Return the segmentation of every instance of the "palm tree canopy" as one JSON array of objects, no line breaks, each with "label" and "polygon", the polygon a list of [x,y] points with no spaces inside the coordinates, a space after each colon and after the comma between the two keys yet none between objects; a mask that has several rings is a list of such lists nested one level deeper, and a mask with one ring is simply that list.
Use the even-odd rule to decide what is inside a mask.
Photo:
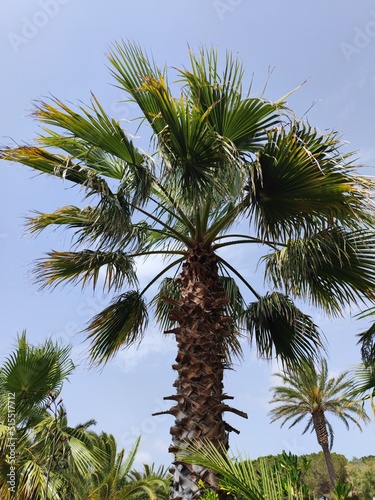
[{"label": "palm tree canopy", "polygon": [[[375,241],[372,228],[373,209],[368,196],[373,184],[366,178],[356,174],[352,154],[342,152],[340,137],[335,133],[321,133],[307,123],[297,120],[287,108],[285,98],[272,102],[243,89],[243,69],[241,63],[229,54],[222,66],[214,49],[190,55],[191,68],[178,70],[179,94],[174,96],[175,85],[168,84],[169,72],[161,68],[138,46],[131,43],[116,43],[108,56],[115,82],[141,110],[143,122],[151,129],[153,151],[145,153],[119,122],[108,116],[93,94],[90,107],[81,105],[74,109],[56,98],[36,103],[33,115],[42,125],[41,133],[34,145],[3,149],[0,155],[3,159],[24,164],[35,170],[61,178],[83,187],[92,205],[63,207],[50,214],[37,213],[28,220],[29,231],[36,234],[51,226],[70,228],[74,234],[73,251],[50,251],[35,267],[35,276],[41,287],[69,282],[95,286],[102,282],[104,289],[119,293],[108,307],[96,316],[86,328],[93,363],[106,363],[119,349],[140,342],[148,322],[145,292],[168,271],[175,273],[191,251],[198,247],[216,252],[222,281],[229,300],[224,310],[232,322],[232,336],[226,340],[227,355],[241,353],[236,332],[246,332],[262,357],[280,356],[286,361],[306,359],[322,344],[318,329],[311,319],[293,304],[290,297],[301,297],[333,314],[340,314],[343,304],[375,298]],[[273,290],[263,296],[220,254],[220,249],[237,244],[265,246],[265,278]],[[156,315],[162,325],[171,329],[176,322],[169,317],[179,298],[179,286],[166,277],[152,302],[156,307]],[[137,284],[136,259],[159,254],[167,258],[165,268],[142,289]],[[243,288],[253,295],[252,302],[244,300]]]},{"label": "palm tree canopy", "polygon": [[9,394],[14,394],[14,398],[17,403],[15,410],[17,414],[17,423],[42,415],[51,393],[55,393],[56,398],[61,390],[63,383],[73,371],[75,367],[70,357],[71,346],[61,346],[49,339],[39,346],[33,346],[29,344],[25,331],[18,337],[16,348],[4,361],[0,369],[0,418],[5,421],[8,408],[8,400]]},{"label": "palm tree canopy", "polygon": [[[10,465],[17,469],[17,492],[15,498],[21,500],[32,498],[53,498],[57,500],[65,497],[61,492],[67,482],[64,472],[67,468],[78,477],[84,476],[94,467],[100,469],[101,460],[100,451],[93,443],[87,428],[96,423],[92,420],[74,427],[69,426],[66,414],[60,394],[64,383],[72,373],[75,367],[70,358],[71,346],[63,346],[49,338],[40,345],[34,346],[29,343],[25,331],[18,337],[15,350],[7,356],[0,368],[0,490],[1,498],[7,498],[10,493],[7,482]],[[12,456],[9,452],[10,435],[17,444],[17,452]]]},{"label": "palm tree canopy", "polygon": [[349,423],[353,423],[361,430],[359,420],[368,421],[368,417],[361,403],[352,397],[353,384],[348,371],[343,372],[336,377],[329,377],[327,361],[322,358],[318,370],[313,362],[304,363],[300,369],[290,371],[286,373],[275,373],[282,383],[271,388],[273,396],[270,402],[275,405],[270,414],[272,418],[271,422],[282,419],[281,427],[288,422],[290,428],[307,418],[307,424],[303,432],[314,431],[314,425],[313,416],[317,414],[323,414],[326,423],[330,439],[330,448],[332,447],[334,435],[333,428],[327,418],[327,414],[331,414],[340,419],[349,430]]}]

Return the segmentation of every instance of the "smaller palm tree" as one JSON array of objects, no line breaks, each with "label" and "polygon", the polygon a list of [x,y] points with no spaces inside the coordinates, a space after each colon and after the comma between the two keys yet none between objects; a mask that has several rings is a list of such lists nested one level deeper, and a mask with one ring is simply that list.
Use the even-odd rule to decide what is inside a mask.
[{"label": "smaller palm tree", "polygon": [[[75,428],[69,426],[60,394],[64,382],[74,370],[74,365],[70,358],[71,346],[61,346],[49,339],[37,346],[30,345],[24,331],[17,341],[16,349],[4,361],[0,369],[0,499],[6,500],[11,498],[15,500],[46,499],[65,500],[68,496],[61,494],[67,482],[65,478],[67,467],[77,475],[84,476],[93,468],[101,466],[100,455],[92,442],[91,435],[86,429],[96,422],[92,420]],[[7,483],[8,475],[12,470],[17,470],[17,482],[11,492]],[[13,455],[8,452],[10,442],[15,443],[16,451]],[[12,399],[8,401],[10,394]]]},{"label": "smaller palm tree", "polygon": [[308,421],[303,434],[309,430],[316,433],[317,440],[323,451],[332,489],[336,483],[336,476],[330,452],[332,448],[334,435],[333,428],[327,418],[327,413],[331,413],[337,417],[349,428],[349,422],[353,423],[362,431],[359,420],[370,421],[360,401],[356,400],[352,395],[353,387],[352,381],[348,376],[349,372],[345,371],[336,377],[329,377],[326,359],[321,359],[319,369],[317,369],[313,362],[305,362],[300,369],[294,369],[286,373],[275,373],[281,380],[283,384],[271,388],[273,395],[271,403],[277,405],[271,410],[272,422],[283,418],[281,426],[290,421],[289,429],[307,417]]},{"label": "smaller palm tree", "polygon": [[94,440],[98,449],[101,451],[102,463],[100,468],[95,467],[84,479],[80,476],[69,477],[77,499],[84,498],[88,500],[123,500],[127,499],[150,500],[167,500],[169,496],[170,482],[169,477],[163,467],[156,469],[152,466],[144,465],[141,472],[134,470],[133,466],[140,441],[139,437],[131,449],[126,455],[124,449],[118,450],[114,435],[103,433],[94,436]]}]

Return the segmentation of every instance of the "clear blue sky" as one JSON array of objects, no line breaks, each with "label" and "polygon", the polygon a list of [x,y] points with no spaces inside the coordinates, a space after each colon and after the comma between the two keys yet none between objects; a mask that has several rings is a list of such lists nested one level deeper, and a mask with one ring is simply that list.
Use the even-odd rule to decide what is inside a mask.
[{"label": "clear blue sky", "polygon": [[[270,68],[274,68],[266,94],[269,99],[278,98],[307,80],[306,84],[289,98],[289,104],[299,117],[307,112],[310,122],[322,129],[337,129],[349,141],[348,150],[358,150],[358,163],[371,167],[375,164],[375,8],[372,1],[314,0],[299,1],[197,0],[182,2],[171,0],[126,2],[118,0],[103,2],[83,0],[3,0],[1,4],[0,31],[1,76],[0,83],[0,144],[27,143],[37,134],[37,126],[28,116],[33,100],[51,94],[63,100],[89,102],[91,90],[117,120],[138,116],[134,107],[118,102],[125,96],[112,85],[104,54],[113,42],[122,38],[136,41],[152,52],[159,63],[174,67],[188,64],[188,47],[216,46],[222,54],[229,49],[243,60],[249,82],[254,74],[253,92],[259,94],[262,90]],[[139,434],[144,435],[138,461],[169,464],[171,457],[167,452],[172,417],[151,417],[151,413],[168,408],[162,397],[172,394],[175,375],[170,368],[175,356],[175,347],[171,339],[164,339],[156,327],[149,330],[142,347],[121,354],[101,372],[85,370],[83,336],[76,335],[91,317],[109,302],[111,298],[70,287],[39,293],[30,278],[31,263],[48,250],[67,248],[70,239],[60,233],[47,233],[34,240],[24,234],[24,218],[32,209],[48,212],[81,199],[79,192],[56,180],[37,176],[26,168],[2,163],[0,173],[1,330],[0,359],[11,350],[17,334],[26,328],[31,342],[38,342],[49,336],[74,344],[73,358],[81,364],[64,388],[63,397],[72,425],[95,417],[98,429],[113,433],[121,447],[129,448]],[[300,436],[303,427],[280,431],[278,423],[270,425],[268,416],[272,365],[260,360],[245,346],[245,361],[226,377],[226,391],[235,397],[234,406],[249,413],[248,421],[229,415],[227,420],[242,432],[239,437],[232,436],[232,447],[255,457],[288,450],[299,454],[320,451],[314,436]],[[366,326],[351,318],[349,309],[345,320],[337,321],[305,308],[324,331],[329,342],[330,368],[334,374],[361,361],[355,335]],[[334,450],[350,458],[374,453],[374,422],[361,434],[355,430],[348,431],[336,421]],[[234,262],[252,280],[256,261],[239,252]],[[139,269],[143,281],[152,275],[161,263],[149,261]],[[365,172],[373,176],[373,171],[367,167]]]}]

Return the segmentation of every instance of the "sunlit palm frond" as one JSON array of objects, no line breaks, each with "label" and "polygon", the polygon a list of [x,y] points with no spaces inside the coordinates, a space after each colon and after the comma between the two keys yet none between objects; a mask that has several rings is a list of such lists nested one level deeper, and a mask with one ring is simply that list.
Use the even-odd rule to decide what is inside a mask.
[{"label": "sunlit palm frond", "polygon": [[276,286],[284,289],[296,296],[306,298],[313,304],[326,309],[329,313],[340,314],[343,306],[349,299],[354,303],[374,298],[375,272],[375,247],[373,233],[365,230],[361,231],[347,232],[341,228],[334,228],[319,232],[309,238],[288,241],[282,249],[268,255],[263,258],[266,264],[265,275]]},{"label": "sunlit palm frond", "polygon": [[[96,97],[92,95],[92,100],[91,107],[87,107],[79,106],[77,112],[58,99],[52,98],[51,103],[47,102],[38,102],[33,113],[36,119],[41,122],[61,129],[65,132],[71,133],[67,137],[77,138],[82,149],[86,142],[87,149],[97,147],[135,167],[144,163],[144,157],[134,145],[133,141],[129,139],[120,125],[106,114]],[[59,136],[55,134],[45,140],[46,142],[58,147],[63,148],[65,144],[68,149],[73,144],[68,141],[64,142],[66,136],[64,136],[59,146]],[[110,173],[112,177],[121,178],[123,174],[117,163],[111,171],[108,170],[110,164],[107,164],[107,174]],[[98,170],[100,170],[100,161],[98,165]],[[43,138],[38,139],[44,143]],[[77,158],[81,159],[82,153]]]},{"label": "sunlit palm frond", "polygon": [[303,361],[319,356],[318,350],[323,347],[321,336],[317,327],[309,316],[301,312],[288,297],[280,293],[273,292],[250,304],[244,314],[250,342],[254,342],[260,356],[269,359],[275,356],[287,365],[300,365]]},{"label": "sunlit palm frond", "polygon": [[47,498],[52,500],[64,500],[59,493],[59,490],[63,483],[61,477],[51,472],[51,480],[47,483],[47,478],[45,468],[35,460],[30,459],[22,463],[18,470],[18,481],[17,494],[22,498],[37,498],[41,499],[44,498],[46,487],[48,490]]},{"label": "sunlit palm frond", "polygon": [[147,307],[141,294],[135,291],[131,291],[121,295],[110,305],[100,313],[95,316],[85,330],[87,334],[87,338],[90,342],[89,353],[90,358],[93,364],[105,363],[117,353],[119,349],[128,347],[141,341],[148,321]]},{"label": "sunlit palm frond", "polygon": [[201,50],[198,57],[190,51],[191,70],[180,70],[183,81],[187,82],[189,90],[193,103],[201,109],[202,114],[207,112],[209,125],[223,140],[235,145],[239,152],[253,152],[258,149],[267,136],[266,130],[280,122],[278,110],[282,107],[281,103],[275,104],[259,98],[243,98],[243,81],[244,71],[241,62],[228,53],[222,72],[219,66],[218,53],[212,49],[207,51]]},{"label": "sunlit palm frond", "polygon": [[290,477],[286,477],[282,480],[280,474],[275,473],[275,469],[260,458],[257,468],[248,457],[240,455],[236,457],[231,457],[226,450],[218,450],[211,441],[207,441],[192,443],[182,452],[177,456],[181,461],[186,463],[199,465],[210,469],[218,474],[220,478],[219,487],[221,493],[227,492],[239,500],[262,500],[265,498],[272,500],[279,500],[281,497],[289,500],[301,500],[304,498],[303,491],[299,491],[297,487],[292,488],[292,482]]},{"label": "sunlit palm frond", "polygon": [[81,283],[83,287],[88,285],[91,282],[94,289],[95,289],[101,276],[103,276],[103,288],[118,290],[125,284],[132,286],[138,282],[134,270],[134,263],[132,258],[125,254],[118,252],[103,252],[88,250],[84,250],[79,252],[60,252],[52,251],[48,253],[48,257],[39,260],[35,268],[36,281],[41,284],[41,287],[52,286],[56,286],[63,283]]},{"label": "sunlit palm frond", "polygon": [[[235,177],[235,171],[239,169],[239,165],[235,158],[236,153],[228,150],[228,146],[224,144],[207,122],[207,116],[203,114],[185,98],[174,99],[161,76],[161,79],[148,78],[144,83],[142,88],[153,95],[158,105],[165,122],[164,128],[158,133],[157,138],[162,154],[162,160],[165,167],[165,186],[170,185],[173,192],[180,192],[182,197],[185,201],[190,200],[195,203],[204,200],[213,188],[227,196],[227,192],[220,181],[223,175]],[[225,162],[231,160],[231,165],[223,169]]]},{"label": "sunlit palm frond", "polygon": [[109,189],[106,181],[90,169],[82,167],[74,163],[71,157],[60,154],[53,154],[41,148],[30,146],[23,146],[16,148],[6,148],[0,152],[0,159],[4,159],[9,161],[16,162],[26,165],[40,172],[44,173],[68,180],[78,185],[84,186],[89,192],[103,193],[107,193]]},{"label": "sunlit palm frond", "polygon": [[149,77],[157,79],[162,77],[166,79],[166,72],[159,69],[157,66],[139,45],[129,42],[117,43],[113,46],[108,55],[108,59],[112,67],[111,72],[118,84],[119,88],[124,89],[129,96],[129,100],[136,102],[142,111],[145,119],[150,123],[156,135],[164,128],[165,124],[162,116],[159,111],[159,106],[154,96],[143,88],[144,78]]},{"label": "sunlit palm frond", "polygon": [[[353,373],[353,380],[352,378],[353,386],[353,393],[358,396],[362,396],[366,395],[368,397],[375,398],[375,366],[373,363],[368,365],[362,364],[356,366]],[[374,401],[372,401],[372,405],[374,406]]]},{"label": "sunlit palm frond", "polygon": [[115,179],[122,179],[126,163],[123,159],[107,152],[99,147],[96,147],[79,137],[63,135],[51,129],[43,128],[43,132],[36,141],[41,147],[48,148],[52,148],[65,151],[71,157],[76,159],[78,164],[86,167],[105,177],[109,177]]},{"label": "sunlit palm frond", "polygon": [[17,404],[18,419],[21,420],[32,416],[37,408],[43,408],[50,392],[60,392],[63,380],[67,379],[74,369],[74,365],[70,358],[71,346],[63,347],[49,339],[45,341],[43,345],[39,347],[30,346],[27,342],[25,331],[18,339],[16,350],[7,357],[1,368],[1,393],[2,405],[5,410],[9,406],[5,404],[7,394],[14,393]]},{"label": "sunlit palm frond", "polygon": [[50,226],[62,226],[71,229],[82,228],[87,225],[92,215],[94,209],[91,207],[86,207],[82,209],[76,206],[69,205],[71,206],[65,206],[52,213],[45,213],[37,211],[33,212],[35,215],[27,218],[26,225],[30,234],[39,233]]}]

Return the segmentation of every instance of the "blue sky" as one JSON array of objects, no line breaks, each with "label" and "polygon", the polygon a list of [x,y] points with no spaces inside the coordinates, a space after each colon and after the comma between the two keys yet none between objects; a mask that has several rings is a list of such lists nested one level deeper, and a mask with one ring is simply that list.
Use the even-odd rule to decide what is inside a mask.
[{"label": "blue sky", "polygon": [[[111,115],[124,123],[138,114],[133,106],[119,102],[125,95],[113,86],[104,55],[113,43],[121,38],[136,41],[153,54],[158,64],[176,67],[188,64],[188,47],[215,46],[223,55],[228,49],[242,59],[249,83],[253,77],[253,93],[260,95],[271,69],[266,98],[276,99],[308,80],[287,102],[299,117],[308,112],[309,122],[323,130],[337,129],[349,143],[348,150],[358,151],[358,164],[365,165],[364,172],[372,176],[375,159],[375,8],[372,1],[312,0],[299,1],[197,0],[182,2],[171,0],[129,2],[117,0],[102,2],[83,0],[2,0],[0,10],[0,50],[2,65],[0,84],[0,144],[27,143],[38,133],[37,125],[28,116],[33,100],[52,94],[65,101],[89,103],[91,90]],[[64,388],[63,397],[72,425],[95,417],[98,429],[114,433],[121,447],[129,448],[139,434],[143,435],[138,461],[169,464],[171,457],[167,452],[172,416],[151,417],[151,413],[168,408],[162,398],[173,393],[175,375],[170,367],[175,357],[173,339],[165,339],[155,326],[151,325],[143,345],[137,350],[122,353],[101,371],[85,369],[83,336],[77,334],[91,317],[107,305],[111,298],[70,287],[40,293],[29,277],[33,261],[51,249],[61,249],[70,243],[67,235],[49,232],[35,239],[25,235],[24,218],[31,210],[49,211],[81,200],[80,192],[57,180],[37,176],[27,168],[1,163],[0,192],[1,316],[0,359],[11,350],[17,334],[26,328],[31,342],[38,342],[49,336],[74,344],[73,355],[79,367]],[[258,360],[254,352],[245,346],[245,361],[226,376],[226,392],[235,396],[234,406],[248,413],[248,420],[229,415],[228,422],[241,431],[240,437],[231,436],[232,447],[255,457],[285,450],[299,454],[320,451],[313,435],[300,436],[304,427],[280,430],[277,423],[271,425],[268,418],[272,364]],[[334,320],[305,307],[324,332],[329,342],[330,368],[335,374],[359,362],[360,356],[355,337],[366,325],[350,318],[358,310],[348,311],[344,320]],[[341,423],[332,421],[335,427],[334,451],[350,457],[373,454],[375,426],[371,423],[362,434],[353,429],[348,433]],[[233,262],[252,280],[254,275],[256,256],[238,252]],[[146,281],[162,264],[157,261],[149,261],[139,267],[141,281]]]}]

